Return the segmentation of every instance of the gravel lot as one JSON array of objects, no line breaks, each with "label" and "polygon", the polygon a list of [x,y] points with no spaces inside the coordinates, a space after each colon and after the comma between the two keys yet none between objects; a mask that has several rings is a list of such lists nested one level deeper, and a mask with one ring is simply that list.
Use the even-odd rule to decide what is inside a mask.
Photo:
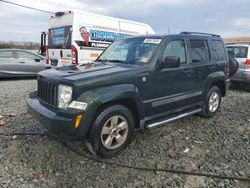
[{"label": "gravel lot", "polygon": [[[185,170],[193,170],[210,173],[232,176],[250,176],[250,92],[243,91],[236,88],[229,91],[227,97],[223,99],[221,108],[219,112],[214,118],[206,119],[196,116],[189,117],[167,125],[167,126],[149,131],[138,131],[130,146],[119,157],[111,159],[112,162],[125,163],[130,165],[163,168],[169,168]],[[96,162],[77,155],[61,145],[55,139],[45,136],[28,136],[24,137],[18,136],[14,139],[0,137],[0,187],[86,187],[182,187],[186,188],[195,187],[229,187],[250,188],[250,183],[233,180],[225,180],[160,172],[151,172],[128,169]],[[22,132],[42,132],[46,131],[40,123],[34,119],[27,111],[25,103],[25,96],[36,88],[36,79],[26,79],[24,80],[0,80],[0,113],[8,123],[4,126],[0,127],[0,132],[9,132],[13,131]],[[80,149],[84,148],[81,143],[69,143],[76,148]],[[14,116],[9,117],[5,115]]]}]

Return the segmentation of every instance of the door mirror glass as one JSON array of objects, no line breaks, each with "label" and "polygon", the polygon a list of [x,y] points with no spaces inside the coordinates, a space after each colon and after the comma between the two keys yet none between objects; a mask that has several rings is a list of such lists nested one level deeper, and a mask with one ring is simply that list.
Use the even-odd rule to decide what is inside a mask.
[{"label": "door mirror glass", "polygon": [[40,60],[42,59],[38,58],[33,59],[36,61],[34,62],[40,62]]},{"label": "door mirror glass", "polygon": [[166,57],[165,57],[163,62],[162,62],[160,66],[161,70],[163,68],[176,68],[180,67],[180,58],[176,56],[168,56]]}]

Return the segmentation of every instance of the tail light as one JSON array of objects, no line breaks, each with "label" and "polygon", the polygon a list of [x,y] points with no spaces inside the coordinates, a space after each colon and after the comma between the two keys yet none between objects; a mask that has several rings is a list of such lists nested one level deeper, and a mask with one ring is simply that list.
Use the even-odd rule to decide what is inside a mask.
[{"label": "tail light", "polygon": [[229,66],[225,66],[224,69],[225,79],[228,79],[229,77]]},{"label": "tail light", "polygon": [[246,59],[245,64],[245,69],[250,69],[250,59]]},{"label": "tail light", "polygon": [[48,46],[45,46],[45,50],[46,58],[46,64],[49,64],[49,59]]},{"label": "tail light", "polygon": [[73,44],[71,48],[72,54],[72,64],[77,65],[78,65],[78,53],[77,49]]}]

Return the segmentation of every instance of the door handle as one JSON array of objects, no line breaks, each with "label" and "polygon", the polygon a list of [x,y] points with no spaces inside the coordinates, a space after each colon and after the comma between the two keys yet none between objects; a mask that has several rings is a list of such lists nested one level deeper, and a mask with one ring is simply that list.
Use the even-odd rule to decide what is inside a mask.
[{"label": "door handle", "polygon": [[191,73],[190,69],[184,69],[182,72],[186,74],[189,73]]},{"label": "door handle", "polygon": [[18,63],[23,64],[26,63],[22,61]]},{"label": "door handle", "polygon": [[60,55],[61,59],[63,56],[63,52],[64,51],[60,50]]}]

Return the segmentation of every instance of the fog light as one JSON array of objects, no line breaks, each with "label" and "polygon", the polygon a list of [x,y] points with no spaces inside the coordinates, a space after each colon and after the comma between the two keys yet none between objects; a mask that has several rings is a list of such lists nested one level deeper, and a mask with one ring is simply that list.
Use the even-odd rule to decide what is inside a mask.
[{"label": "fog light", "polygon": [[78,128],[82,118],[83,118],[83,115],[78,115],[75,122],[75,128]]}]

